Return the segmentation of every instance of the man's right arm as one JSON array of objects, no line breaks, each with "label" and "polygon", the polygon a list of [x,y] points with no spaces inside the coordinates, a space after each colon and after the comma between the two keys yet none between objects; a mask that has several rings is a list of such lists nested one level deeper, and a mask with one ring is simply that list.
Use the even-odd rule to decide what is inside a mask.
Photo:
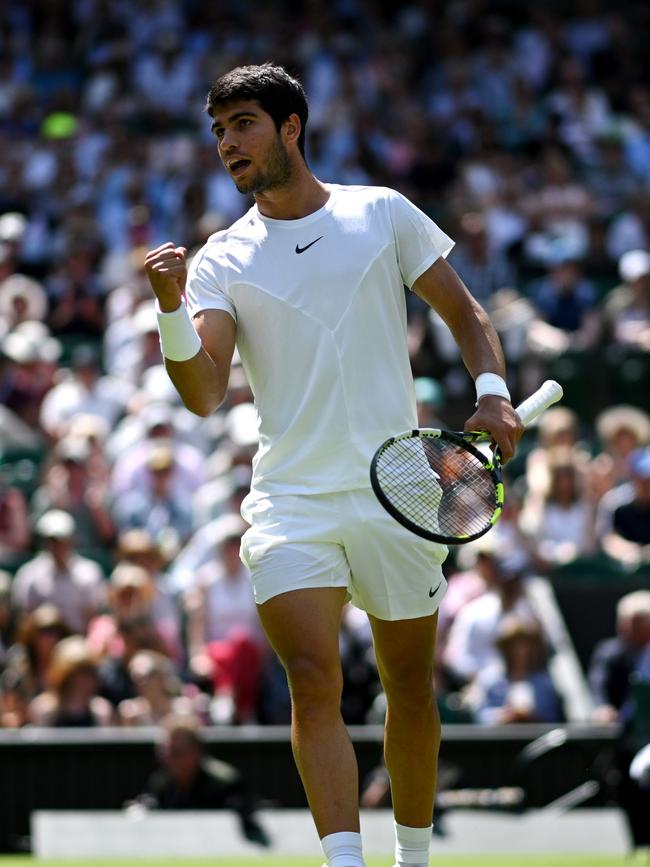
[{"label": "man's right arm", "polygon": [[[216,309],[205,309],[194,317],[192,324],[201,341],[201,346],[196,354],[186,360],[179,361],[164,358],[166,369],[185,406],[197,415],[208,416],[224,401],[228,384],[230,368],[236,340],[236,323],[230,314],[225,311]],[[175,246],[170,242],[146,254],[145,268],[153,290],[157,298],[161,313],[168,314],[178,310],[183,301],[182,296],[187,276],[185,248]]]},{"label": "man's right arm", "polygon": [[236,325],[230,314],[221,310],[207,309],[194,316],[193,323],[202,344],[201,350],[192,358],[182,362],[165,359],[166,369],[184,404],[191,411],[200,416],[210,415],[224,400],[228,386],[230,367],[234,351],[236,335]]}]

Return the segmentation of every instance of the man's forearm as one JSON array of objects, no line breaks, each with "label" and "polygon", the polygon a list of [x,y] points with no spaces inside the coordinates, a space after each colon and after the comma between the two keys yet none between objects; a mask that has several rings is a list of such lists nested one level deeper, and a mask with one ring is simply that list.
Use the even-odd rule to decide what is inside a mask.
[{"label": "man's forearm", "polygon": [[487,314],[478,303],[473,302],[474,316],[463,317],[457,326],[451,323],[450,328],[455,339],[465,365],[472,378],[476,379],[479,374],[487,372],[494,373],[505,379],[506,373],[505,361],[500,340],[496,331]]},{"label": "man's forearm", "polygon": [[201,348],[195,356],[186,361],[173,361],[165,358],[165,366],[169,376],[187,409],[196,414],[204,417],[210,415],[224,400],[228,384],[228,377],[226,373],[220,373],[219,369],[205,349]]}]

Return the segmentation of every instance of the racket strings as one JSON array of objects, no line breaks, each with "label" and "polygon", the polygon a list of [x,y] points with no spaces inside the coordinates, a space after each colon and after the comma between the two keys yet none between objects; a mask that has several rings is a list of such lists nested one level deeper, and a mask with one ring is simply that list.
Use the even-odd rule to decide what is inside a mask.
[{"label": "racket strings", "polygon": [[380,455],[376,467],[377,480],[385,496],[410,522],[431,533],[460,538],[480,532],[488,526],[495,511],[495,487],[493,479],[477,456],[447,439],[416,437],[392,442]]}]

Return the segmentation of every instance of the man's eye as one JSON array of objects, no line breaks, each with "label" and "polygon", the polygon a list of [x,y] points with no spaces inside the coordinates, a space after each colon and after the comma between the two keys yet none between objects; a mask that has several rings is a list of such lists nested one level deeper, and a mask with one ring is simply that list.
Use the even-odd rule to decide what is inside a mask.
[{"label": "man's eye", "polygon": [[222,129],[219,129],[215,130],[215,135],[218,140],[222,139],[223,137],[224,130]]},{"label": "man's eye", "polygon": [[251,122],[250,119],[241,119],[240,122],[240,126],[245,126],[250,125]]}]

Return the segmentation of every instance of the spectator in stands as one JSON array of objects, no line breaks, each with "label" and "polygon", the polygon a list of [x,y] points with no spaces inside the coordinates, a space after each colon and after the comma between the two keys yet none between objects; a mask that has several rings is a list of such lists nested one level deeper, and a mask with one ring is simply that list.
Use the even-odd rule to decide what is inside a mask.
[{"label": "spectator in stands", "polygon": [[179,638],[175,628],[176,624],[170,624],[165,618],[157,619],[153,607],[155,587],[150,576],[144,568],[131,563],[119,563],[110,575],[108,594],[108,611],[92,619],[88,627],[88,645],[101,657],[107,656],[118,659],[125,659],[127,637],[144,648],[159,651],[169,657],[175,657],[178,652]]},{"label": "spectator in stands", "polygon": [[237,813],[243,835],[250,841],[266,846],[270,843],[268,836],[256,817],[253,803],[245,782],[237,769],[207,755],[205,745],[198,722],[194,717],[169,717],[163,723],[161,740],[158,751],[160,766],[148,780],[143,794],[138,797],[138,802],[152,809],[171,810],[203,810],[228,809]]},{"label": "spectator in stands", "polygon": [[650,590],[640,590],[625,595],[618,601],[616,615],[616,636],[602,640],[595,649],[589,666],[588,679],[594,703],[593,719],[597,722],[612,723],[619,720],[622,709],[629,697],[631,675],[635,670],[642,654],[650,645]]},{"label": "spectator in stands", "polygon": [[[158,330],[154,304],[148,300],[139,303],[129,324],[132,330],[132,339],[117,352],[114,366],[122,375],[135,383],[139,382],[145,370],[151,367],[162,363]],[[124,323],[122,319],[119,323],[124,330]]]},{"label": "spectator in stands", "polygon": [[73,351],[68,372],[55,387],[50,390],[43,401],[40,411],[40,426],[55,440],[65,434],[66,427],[77,414],[84,414],[97,416],[105,422],[110,429],[124,412],[131,390],[127,383],[116,378],[102,375],[98,350],[92,344],[80,344]]},{"label": "spectator in stands", "polygon": [[91,652],[85,639],[80,636],[71,636],[61,640],[55,647],[47,675],[48,689],[36,697],[31,703],[29,709],[29,719],[32,724],[40,726],[63,727],[90,727],[111,725],[113,721],[113,710],[109,702],[98,694],[99,683],[96,657]]},{"label": "spectator in stands", "polygon": [[241,538],[247,526],[238,515],[230,515],[222,521],[213,559],[199,569],[195,587],[187,592],[185,602],[188,620],[188,637],[191,670],[202,677],[209,673],[213,681],[215,696],[230,699],[231,709],[229,715],[224,709],[224,700],[213,707],[221,714],[219,722],[233,721],[246,722],[256,718],[262,663],[266,647],[257,613],[249,574],[239,558]]},{"label": "spectator in stands", "polygon": [[83,539],[85,547],[102,547],[110,545],[115,535],[115,529],[106,505],[108,486],[106,473],[96,474],[91,457],[92,453],[89,442],[80,438],[66,437],[59,441],[53,452],[53,459],[46,471],[44,484],[36,490],[32,498],[32,513],[35,521],[46,512],[55,509],[63,510],[71,514],[75,521],[77,537]]},{"label": "spectator in stands", "polygon": [[43,322],[47,308],[47,297],[44,290],[38,282],[22,274],[14,274],[0,282],[0,321],[3,331],[11,331],[22,322],[31,321]]},{"label": "spectator in stands", "polygon": [[185,659],[181,639],[181,612],[178,598],[170,588],[169,578],[164,570],[167,563],[169,551],[164,545],[154,539],[145,529],[133,529],[123,532],[118,538],[118,558],[121,563],[132,564],[146,570],[153,592],[149,607],[151,615],[164,637],[168,653],[178,662]]},{"label": "spectator in stands", "polygon": [[244,498],[250,492],[252,449],[248,446],[236,446],[229,439],[219,443],[219,447],[215,450],[206,462],[206,473],[209,480],[199,488],[193,499],[194,526],[198,528],[195,534],[188,543],[188,548],[192,548],[195,540],[200,541],[199,533],[212,522],[231,512],[239,512]]},{"label": "spectator in stands", "polygon": [[[634,406],[616,405],[607,409],[596,418],[596,430],[603,449],[596,455],[590,466],[591,483],[594,489],[594,496],[604,497],[608,491],[631,481],[630,456],[636,449],[650,444],[650,417],[644,410]],[[610,509],[616,505],[608,503],[614,496],[614,501],[620,492],[627,497],[627,491],[621,488],[617,494],[608,496],[607,500],[602,501],[604,507]],[[610,528],[599,525],[597,529],[599,538]]]},{"label": "spectator in stands", "polygon": [[523,551],[515,550],[509,553],[494,556],[493,569],[483,570],[483,576],[488,585],[486,592],[470,602],[458,612],[451,627],[444,651],[443,661],[448,674],[459,685],[471,682],[479,672],[498,659],[495,641],[503,617],[508,613],[514,613],[525,619],[536,621],[535,613],[526,595],[526,571],[528,560]]},{"label": "spectator in stands", "polygon": [[532,496],[543,496],[548,489],[550,479],[549,456],[557,449],[570,449],[582,468],[585,469],[590,459],[589,453],[580,445],[580,428],[578,416],[572,409],[562,406],[555,406],[544,412],[538,422],[538,443],[529,453],[526,459],[526,491]]},{"label": "spectator in stands", "polygon": [[605,315],[609,338],[616,344],[632,351],[645,352],[650,351],[650,254],[645,250],[630,250],[623,254],[619,261],[619,274],[624,282],[610,292],[605,303]]},{"label": "spectator in stands", "polygon": [[42,403],[53,383],[47,373],[49,364],[57,358],[60,351],[59,343],[32,339],[32,335],[18,328],[3,337],[1,348],[3,361],[0,378],[0,391],[3,406],[10,410],[23,422],[33,430],[39,431],[39,419]]},{"label": "spectator in stands", "polygon": [[490,533],[458,550],[456,561],[457,568],[448,575],[448,587],[439,609],[436,651],[439,686],[443,690],[445,683],[444,655],[451,628],[458,614],[471,602],[484,594],[495,581],[494,575],[496,550]]},{"label": "spectator in stands", "polygon": [[0,680],[0,706],[1,710],[0,727],[14,728],[22,726],[28,721],[29,705],[35,697],[46,690],[49,685],[48,678],[55,648],[60,641],[69,635],[69,630],[57,608],[48,602],[37,607],[33,612],[25,614],[18,628],[15,643],[9,648]]},{"label": "spectator in stands", "polygon": [[[544,261],[555,239],[562,238],[575,250],[584,250],[586,239],[586,222],[594,207],[593,196],[588,187],[580,181],[568,155],[564,149],[551,144],[544,149],[540,166],[542,174],[536,189],[524,195],[521,205],[523,211],[537,231],[530,232],[525,243],[528,258],[537,259],[539,264]],[[558,288],[578,282],[578,274],[575,268],[567,268],[556,274],[549,284],[544,284],[546,304],[555,306],[554,297]],[[562,264],[557,261],[556,269]]]},{"label": "spectator in stands", "polygon": [[116,523],[121,531],[131,528],[143,528],[154,538],[163,538],[165,533],[173,532],[179,545],[189,538],[192,528],[192,519],[191,506],[186,497],[175,492],[172,483],[175,465],[174,451],[168,444],[160,444],[150,452],[147,462],[147,475],[145,487],[132,490],[113,502],[113,513]]},{"label": "spectator in stands", "polygon": [[458,241],[448,259],[466,285],[471,288],[472,295],[485,307],[489,307],[492,294],[505,287],[516,286],[516,276],[513,268],[502,251],[490,249],[486,223],[482,213],[470,212],[463,215],[460,221],[460,229]]},{"label": "spectator in stands", "polygon": [[147,465],[151,452],[162,444],[171,444],[174,452],[174,466],[171,483],[174,495],[191,498],[204,479],[205,454],[197,447],[180,439],[177,427],[177,412],[173,406],[162,400],[154,400],[144,405],[136,414],[125,417],[109,440],[108,449],[114,461],[111,483],[111,491],[114,498],[118,498],[134,489],[141,489],[147,485],[149,473]]},{"label": "spectator in stands", "polygon": [[549,349],[556,345],[563,350],[570,349],[574,351],[589,350],[594,348],[601,334],[601,318],[598,308],[598,298],[594,286],[582,276],[579,260],[569,254],[558,253],[546,276],[535,282],[531,288],[531,296],[543,323],[547,328],[548,334],[553,336],[557,343],[548,342]]},{"label": "spectator in stands", "polygon": [[504,617],[499,627],[495,643],[501,657],[499,663],[480,672],[470,688],[471,696],[468,700],[479,723],[547,722],[562,722],[563,716],[561,700],[552,680],[546,664],[547,649],[540,626],[533,621],[511,614]]},{"label": "spectator in stands", "polygon": [[574,155],[584,161],[593,154],[594,139],[604,130],[611,127],[611,116],[609,102],[605,93],[589,83],[585,59],[574,53],[564,58],[560,63],[558,73],[559,82],[549,95],[549,109],[558,117],[558,134],[563,144],[570,148]]},{"label": "spectator in stands", "polygon": [[122,700],[118,707],[119,720],[122,724],[130,726],[148,726],[157,725],[172,714],[176,716],[190,716],[199,710],[197,701],[183,694],[181,682],[169,657],[152,650],[141,650],[134,655],[128,665],[128,672],[136,693],[134,698]]},{"label": "spectator in stands", "polygon": [[530,494],[526,498],[520,518],[520,525],[534,547],[539,564],[547,567],[553,564],[569,562],[579,556],[592,553],[595,548],[594,528],[595,504],[590,501],[586,491],[584,474],[571,449],[555,449],[549,455],[549,467],[550,475],[547,492],[541,497]]},{"label": "spectator in stands", "polygon": [[463,546],[456,553],[456,569],[449,574],[447,592],[440,606],[436,647],[438,685],[441,690],[445,689],[447,671],[444,664],[445,649],[453,623],[458,615],[472,602],[482,596],[497,583],[497,572],[503,551],[515,552],[523,572],[527,572],[533,565],[532,547],[519,528],[520,501],[516,490],[510,485],[500,520],[490,533],[473,542]]},{"label": "spectator in stands", "polygon": [[0,467],[0,563],[7,563],[11,564],[15,557],[26,551],[30,541],[30,524],[26,498],[20,489],[11,484],[7,477],[8,471]]},{"label": "spectator in stands", "polygon": [[42,515],[35,526],[35,532],[43,541],[45,548],[17,571],[13,585],[13,601],[20,612],[30,612],[45,601],[54,604],[61,612],[63,618],[73,632],[84,634],[89,621],[104,606],[105,594],[101,569],[95,562],[78,554],[74,545],[75,522],[71,514],[55,508]]},{"label": "spectator in stands", "polygon": [[47,290],[52,302],[48,323],[54,335],[84,335],[101,336],[103,325],[103,289],[97,267],[102,251],[81,237],[69,237],[67,249],[61,251],[60,257],[47,281]]},{"label": "spectator in stands", "polygon": [[594,138],[595,153],[585,177],[602,213],[609,214],[620,213],[638,188],[638,179],[625,159],[623,131],[614,126],[604,129]]},{"label": "spectator in stands", "polygon": [[372,636],[368,619],[362,611],[351,605],[346,605],[342,613],[341,626],[339,640],[343,678],[343,688],[341,704],[341,711],[344,721],[349,725],[358,725],[366,722],[368,713],[381,689],[372,640]]},{"label": "spectator in stands", "polygon": [[625,496],[620,496],[611,512],[611,528],[601,540],[602,549],[612,557],[630,565],[650,562],[650,445],[632,452],[629,461],[632,478],[631,485],[624,488]]}]

